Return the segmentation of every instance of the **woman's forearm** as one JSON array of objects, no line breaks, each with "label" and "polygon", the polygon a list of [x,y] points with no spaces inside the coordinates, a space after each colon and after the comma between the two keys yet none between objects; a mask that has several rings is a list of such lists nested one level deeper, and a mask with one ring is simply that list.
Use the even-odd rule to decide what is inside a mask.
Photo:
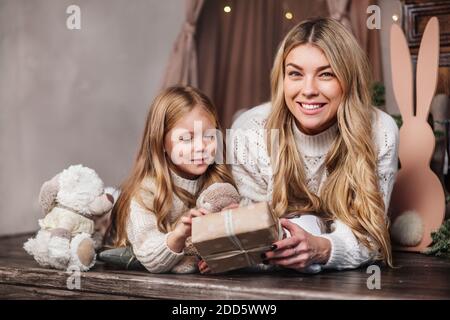
[{"label": "woman's forearm", "polygon": [[331,247],[329,258],[326,263],[322,267],[326,269],[334,269],[339,270],[356,268],[373,260],[376,255],[376,252],[370,250],[360,243],[350,228],[338,219],[335,223],[335,229],[332,233],[319,235],[321,237],[330,241]]}]

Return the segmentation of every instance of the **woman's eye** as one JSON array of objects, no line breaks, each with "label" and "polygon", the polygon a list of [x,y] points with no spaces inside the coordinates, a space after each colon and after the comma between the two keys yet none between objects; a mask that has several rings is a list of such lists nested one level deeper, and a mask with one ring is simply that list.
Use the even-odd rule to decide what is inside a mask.
[{"label": "woman's eye", "polygon": [[288,72],[289,77],[290,76],[295,76],[293,77],[297,76],[301,76],[301,74],[299,72],[295,71],[292,71]]},{"label": "woman's eye", "polygon": [[329,78],[334,77],[334,74],[330,72],[325,72],[321,74],[321,77],[325,78]]},{"label": "woman's eye", "polygon": [[215,136],[213,135],[208,135],[203,137],[206,139],[209,140],[214,140],[215,138]]}]

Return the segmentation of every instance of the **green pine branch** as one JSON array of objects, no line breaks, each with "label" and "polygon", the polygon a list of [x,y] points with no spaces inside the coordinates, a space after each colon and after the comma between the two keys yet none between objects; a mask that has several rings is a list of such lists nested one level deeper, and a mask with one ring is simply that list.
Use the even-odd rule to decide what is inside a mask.
[{"label": "green pine branch", "polygon": [[426,254],[433,255],[440,257],[450,258],[450,219],[447,219],[441,226],[437,232],[432,232],[431,235],[433,241],[431,246],[425,252]]}]

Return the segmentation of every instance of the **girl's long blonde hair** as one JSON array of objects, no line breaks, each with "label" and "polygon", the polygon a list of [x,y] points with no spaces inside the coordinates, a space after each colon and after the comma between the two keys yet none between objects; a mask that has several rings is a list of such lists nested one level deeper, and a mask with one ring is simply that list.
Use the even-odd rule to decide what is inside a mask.
[{"label": "girl's long blonde hair", "polygon": [[[371,103],[370,87],[371,83],[371,72],[367,58],[355,39],[343,25],[333,19],[320,18],[302,22],[293,28],[282,41],[275,58],[271,76],[271,94],[272,110],[266,125],[267,133],[274,129],[279,129],[278,147],[274,145],[267,136],[268,149],[274,168],[273,204],[275,212],[280,216],[297,212],[314,212],[328,223],[335,219],[339,219],[351,228],[358,240],[371,249],[379,249],[378,259],[392,266],[391,246],[388,230],[388,222],[385,216],[385,206],[378,182],[377,169],[377,154],[372,138],[371,118],[375,113]],[[293,133],[294,117],[287,107],[284,96],[283,82],[285,73],[285,59],[292,49],[303,44],[311,44],[322,50],[327,58],[341,85],[343,92],[343,97],[337,113],[338,134],[325,160],[328,176],[318,196],[307,189],[303,161],[296,146]]]},{"label": "girl's long blonde hair", "polygon": [[[221,130],[216,111],[214,106],[208,97],[195,88],[188,86],[177,86],[168,88],[161,92],[154,100],[149,111],[139,150],[130,175],[121,185],[121,193],[112,211],[112,223],[109,232],[109,237],[115,247],[127,245],[126,225],[131,201],[135,196],[139,204],[156,215],[158,228],[162,232],[166,233],[173,227],[169,221],[168,216],[172,208],[173,193],[189,208],[195,207],[197,195],[192,195],[175,185],[172,180],[169,169],[172,165],[168,156],[164,151],[164,137],[186,113],[190,112],[195,106],[201,106],[207,111],[217,130]],[[224,164],[212,163],[200,180],[200,184],[198,193],[213,183],[218,182],[227,182],[235,185],[228,166]],[[140,196],[141,192],[149,192],[142,187],[142,181],[147,177],[151,177],[155,185],[155,191],[153,203],[149,205],[145,204]],[[224,155],[225,153],[225,144],[222,140]]]}]

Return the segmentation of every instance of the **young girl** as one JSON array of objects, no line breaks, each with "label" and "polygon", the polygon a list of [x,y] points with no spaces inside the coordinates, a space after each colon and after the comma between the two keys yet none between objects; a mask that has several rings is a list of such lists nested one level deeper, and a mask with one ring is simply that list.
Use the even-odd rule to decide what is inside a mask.
[{"label": "young girl", "polygon": [[189,273],[197,271],[197,264],[194,260],[190,265],[183,264],[184,268],[176,268],[184,256],[185,241],[191,234],[191,219],[209,212],[194,208],[198,194],[214,182],[226,182],[234,184],[230,171],[226,164],[215,163],[215,159],[219,154],[217,132],[220,128],[214,106],[206,96],[193,87],[172,87],[165,90],[155,98],[148,115],[139,151],[130,175],[121,187],[121,194],[112,212],[112,233],[115,247],[131,245],[135,256],[146,269],[153,273],[173,272],[182,273]]}]

